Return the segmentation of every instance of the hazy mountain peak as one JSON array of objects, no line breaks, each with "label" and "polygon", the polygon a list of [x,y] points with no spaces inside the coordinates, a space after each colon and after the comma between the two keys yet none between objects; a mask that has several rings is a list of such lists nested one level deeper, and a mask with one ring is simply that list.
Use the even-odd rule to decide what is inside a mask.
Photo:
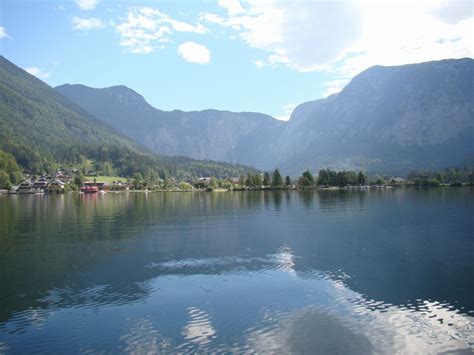
[{"label": "hazy mountain peak", "polygon": [[464,58],[390,67],[374,66],[355,76],[341,92],[324,99],[303,103],[295,108],[288,122],[278,121],[267,115],[255,113],[221,111],[212,109],[188,112],[178,110],[167,112],[158,110],[147,104],[143,97],[132,90],[122,86],[100,89],[94,89],[81,86],[61,86],[56,89],[96,116],[112,125],[133,139],[160,153],[186,155],[196,158],[222,160],[248,164],[267,169],[279,166],[291,173],[298,173],[307,168],[331,167],[341,169],[402,172],[416,168],[436,168],[460,164],[474,155],[472,143],[474,139],[474,101],[473,97],[474,59]]},{"label": "hazy mountain peak", "polygon": [[118,105],[126,106],[135,110],[140,110],[151,107],[142,95],[124,85],[120,85],[103,88],[93,88],[79,84],[65,84],[54,88],[67,96],[67,92],[75,92],[86,100],[94,100],[95,97],[100,97],[109,101],[114,102]]}]

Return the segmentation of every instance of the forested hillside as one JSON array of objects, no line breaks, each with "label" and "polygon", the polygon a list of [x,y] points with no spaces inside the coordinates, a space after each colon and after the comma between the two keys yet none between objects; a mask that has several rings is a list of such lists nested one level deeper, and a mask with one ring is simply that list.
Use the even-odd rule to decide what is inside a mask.
[{"label": "forested hillside", "polygon": [[256,166],[261,169],[273,169],[277,167],[292,175],[298,175],[307,168],[314,169],[326,168],[362,170],[373,173],[389,173],[405,175],[412,169],[442,169],[448,167],[470,165],[474,164],[474,60],[466,58],[389,67],[375,66],[360,73],[338,94],[319,100],[301,104],[293,112],[288,122],[282,122],[265,115],[254,113],[237,113],[213,110],[186,112],[177,110],[168,112],[157,109],[148,104],[140,94],[124,86],[96,89],[78,85],[62,85],[56,89],[85,109],[132,139],[145,145],[156,153],[181,154],[196,158],[216,159]]},{"label": "forested hillside", "polygon": [[213,176],[220,177],[239,176],[255,169],[242,166],[211,161],[199,161],[184,157],[161,156],[154,154],[123,136],[108,125],[98,120],[40,80],[29,74],[4,58],[0,56],[0,150],[14,157],[19,166],[26,171],[33,173],[40,173],[50,171],[62,166],[76,167],[83,170],[92,170],[106,175],[113,174],[127,177],[138,171],[148,179],[169,177]]},{"label": "forested hillside", "polygon": [[66,84],[54,88],[59,92],[72,100],[89,112],[114,127],[123,134],[135,141],[140,142],[154,152],[162,154],[181,155],[187,156],[197,159],[208,159],[259,166],[271,165],[275,162],[277,146],[274,137],[279,135],[286,124],[265,114],[248,112],[231,112],[212,109],[187,112],[179,110],[165,111],[155,108],[148,103],[142,95],[125,86],[117,86],[100,89],[92,88],[82,85],[70,85]]}]

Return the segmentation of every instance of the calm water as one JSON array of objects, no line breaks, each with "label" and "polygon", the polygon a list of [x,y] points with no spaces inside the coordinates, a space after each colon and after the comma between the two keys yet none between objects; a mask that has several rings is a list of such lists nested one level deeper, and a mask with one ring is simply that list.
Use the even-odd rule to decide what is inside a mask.
[{"label": "calm water", "polygon": [[247,193],[170,193],[45,196],[0,196],[0,352],[144,352],[148,351],[215,352],[230,351],[296,353],[428,353],[453,351],[472,353],[474,342],[474,189],[466,188],[423,190],[349,191]]}]

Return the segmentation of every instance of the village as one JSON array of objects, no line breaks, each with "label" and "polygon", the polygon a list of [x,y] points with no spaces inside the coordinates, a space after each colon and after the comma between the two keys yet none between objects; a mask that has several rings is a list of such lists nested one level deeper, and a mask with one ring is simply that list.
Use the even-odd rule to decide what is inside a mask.
[{"label": "village", "polygon": [[[272,176],[268,173],[257,173],[244,176],[225,179],[218,179],[214,177],[205,177],[191,178],[179,180],[175,178],[159,179],[152,182],[145,180],[140,174],[136,174],[131,178],[126,178],[90,175],[83,177],[76,171],[58,170],[51,174],[44,174],[40,176],[25,174],[20,182],[7,190],[0,190],[0,193],[17,194],[50,194],[72,192],[84,194],[102,194],[110,192],[116,193],[121,192],[143,192],[162,191],[179,192],[202,191],[238,191],[279,189],[280,190],[290,190],[303,189],[311,186],[313,179],[308,186],[304,186],[308,182],[300,180],[293,184],[288,176],[283,180],[277,171],[276,176]],[[397,179],[397,184],[403,181]]]},{"label": "village", "polygon": [[362,172],[345,171],[337,172],[326,169],[320,169],[318,176],[313,176],[307,169],[298,180],[292,181],[288,175],[283,180],[277,168],[272,176],[267,172],[263,173],[248,174],[245,176],[220,179],[213,177],[184,178],[180,179],[171,177],[163,180],[159,178],[153,181],[146,180],[140,173],[134,174],[132,178],[102,176],[94,175],[93,172],[84,177],[76,170],[69,171],[65,170],[58,170],[51,174],[45,174],[40,176],[25,174],[19,183],[7,189],[0,190],[0,194],[40,194],[74,192],[84,194],[103,194],[109,192],[147,192],[158,191],[180,192],[203,191],[238,191],[261,190],[284,190],[325,189],[386,188],[417,186],[459,186],[472,184],[474,174],[466,175],[469,179],[451,178],[447,175],[443,176],[438,173],[411,176],[406,180],[399,177],[376,177],[370,178]]},{"label": "village", "polygon": [[69,191],[76,191],[85,193],[92,192],[106,192],[110,190],[119,191],[129,190],[132,186],[131,182],[119,180],[110,183],[105,181],[99,181],[95,179],[88,180],[78,179],[76,172],[68,172],[63,170],[59,170],[51,174],[46,174],[39,176],[25,174],[23,180],[17,185],[12,187],[8,190],[1,190],[0,193],[19,194],[33,194],[56,193],[63,193]]},{"label": "village", "polygon": [[[39,176],[25,174],[23,180],[17,185],[11,186],[11,189],[1,189],[0,193],[17,194],[36,194],[55,193],[76,192],[88,194],[91,193],[99,193],[131,191],[186,191],[219,190],[228,190],[239,186],[240,178],[232,178],[221,180],[216,179],[212,177],[201,177],[184,181],[179,181],[174,178],[169,178],[165,180],[159,179],[151,183],[146,181],[141,177],[133,179],[128,178],[118,178],[111,180],[107,177],[99,177],[89,176],[84,179],[78,177],[77,172],[68,172],[63,170],[59,170],[51,174],[46,174]],[[107,178],[108,181],[103,181],[99,178]]]}]

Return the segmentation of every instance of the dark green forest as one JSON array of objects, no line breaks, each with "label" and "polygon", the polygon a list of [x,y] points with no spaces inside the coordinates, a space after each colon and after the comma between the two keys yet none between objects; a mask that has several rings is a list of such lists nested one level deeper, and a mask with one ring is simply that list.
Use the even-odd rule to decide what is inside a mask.
[{"label": "dark green forest", "polygon": [[[169,177],[186,178],[198,176],[215,176],[221,178],[236,176],[257,171],[252,168],[235,164],[196,160],[184,157],[156,155],[126,138],[107,125],[99,121],[41,81],[8,61],[4,57],[0,57],[0,148],[2,159],[13,160],[21,170],[31,174],[49,173],[59,168],[68,169],[77,169],[85,174],[91,171],[104,175],[117,175],[130,178],[137,171],[150,180]],[[9,165],[1,171],[10,177],[11,184],[16,182],[12,176],[17,170]]]}]

